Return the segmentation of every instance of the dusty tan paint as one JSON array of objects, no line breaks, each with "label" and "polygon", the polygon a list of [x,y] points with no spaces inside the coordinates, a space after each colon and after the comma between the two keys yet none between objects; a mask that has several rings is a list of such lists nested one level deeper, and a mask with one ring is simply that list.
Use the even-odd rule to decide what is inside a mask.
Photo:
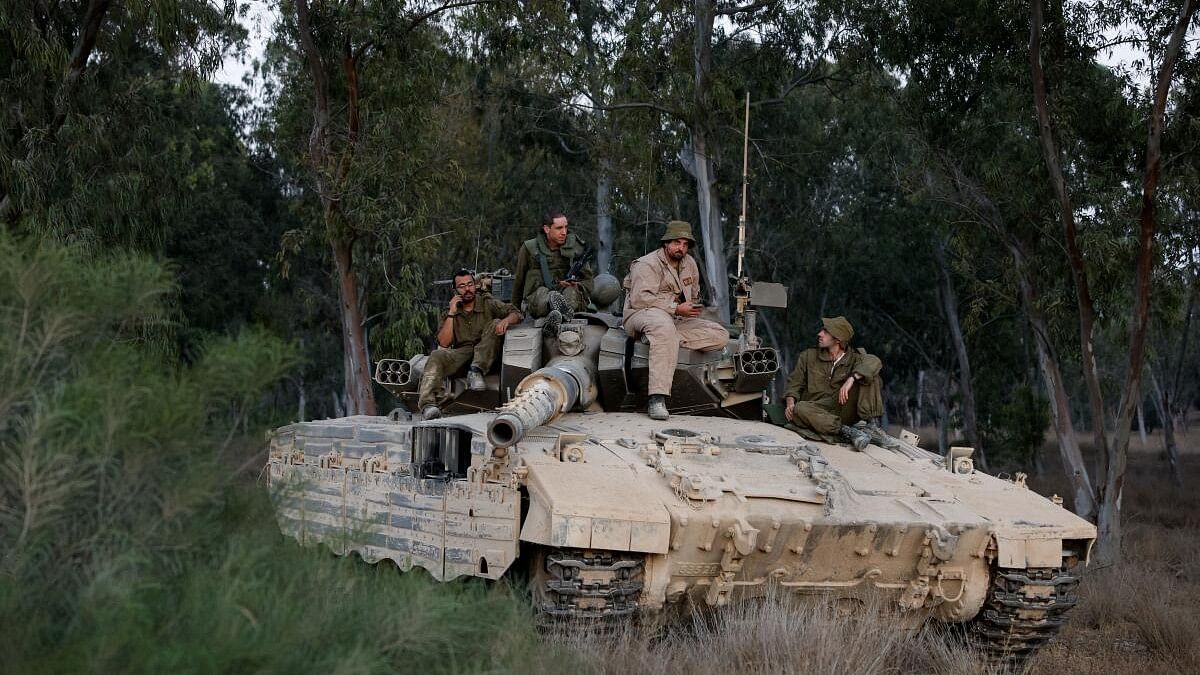
[{"label": "dusty tan paint", "polygon": [[[1042,568],[1059,566],[1068,551],[1085,556],[1095,536],[1095,527],[1021,485],[978,473],[959,475],[948,470],[942,458],[907,445],[855,452],[848,447],[808,442],[783,429],[758,422],[679,416],[662,423],[631,413],[569,413],[533,431],[498,459],[482,448],[472,458],[471,476],[435,490],[415,491],[417,482],[401,473],[408,447],[403,441],[413,423],[366,417],[290,426],[274,436],[268,473],[273,487],[299,491],[278,510],[281,529],[303,541],[321,541],[339,551],[357,550],[370,560],[390,558],[402,567],[422,566],[440,580],[468,574],[496,578],[516,562],[518,540],[549,546],[647,552],[642,607],[651,611],[680,601],[716,605],[776,588],[846,597],[882,592],[889,595],[918,622],[922,616],[950,622],[972,619],[986,599],[990,566]],[[654,440],[656,431],[677,427],[712,436],[711,442],[667,448]],[[453,417],[453,423],[484,437],[491,413]],[[519,500],[523,490],[529,497],[528,513],[522,523]]]}]

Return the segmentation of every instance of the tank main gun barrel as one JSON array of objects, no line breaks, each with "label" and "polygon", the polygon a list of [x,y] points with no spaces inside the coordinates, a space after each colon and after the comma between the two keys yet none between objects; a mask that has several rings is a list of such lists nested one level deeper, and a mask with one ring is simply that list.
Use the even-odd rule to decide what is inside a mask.
[{"label": "tank main gun barrel", "polygon": [[496,447],[509,447],[522,440],[529,430],[548,423],[572,408],[588,406],[594,397],[594,377],[581,358],[572,357],[560,359],[526,376],[518,385],[516,395],[502,407],[496,417],[489,423],[487,432],[488,440]]}]

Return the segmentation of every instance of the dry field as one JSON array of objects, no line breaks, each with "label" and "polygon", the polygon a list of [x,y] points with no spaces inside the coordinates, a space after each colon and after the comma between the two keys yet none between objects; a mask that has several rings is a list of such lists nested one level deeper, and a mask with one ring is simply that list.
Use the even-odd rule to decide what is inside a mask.
[{"label": "dry field", "polygon": [[[1056,641],[1032,663],[1032,673],[1200,673],[1200,494],[1195,490],[1200,477],[1196,464],[1200,459],[1195,442],[1182,439],[1184,487],[1176,487],[1168,480],[1166,463],[1155,450],[1132,451],[1125,497],[1124,561],[1109,569],[1088,569],[1080,588],[1080,604],[1071,612],[1070,620]],[[1193,439],[1200,438],[1195,422],[1190,433]]]}]

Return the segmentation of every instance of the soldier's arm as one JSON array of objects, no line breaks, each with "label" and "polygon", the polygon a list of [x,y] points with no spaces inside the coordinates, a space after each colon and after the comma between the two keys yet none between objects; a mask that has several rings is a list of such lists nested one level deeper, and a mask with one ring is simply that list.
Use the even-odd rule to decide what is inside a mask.
[{"label": "soldier's arm", "polygon": [[443,313],[440,323],[439,329],[436,335],[436,340],[439,345],[444,348],[448,348],[452,346],[454,338],[453,331],[453,319],[449,313]]},{"label": "soldier's arm", "polygon": [[798,400],[805,394],[807,378],[807,363],[802,352],[798,359],[795,367],[789,376],[785,395],[785,399],[793,399]]},{"label": "soldier's arm", "polygon": [[523,316],[521,312],[514,303],[507,303],[492,298],[493,307],[492,310],[493,316],[500,316],[504,317],[500,321],[506,324],[506,326],[510,326],[520,322]]},{"label": "soldier's arm", "polygon": [[638,310],[652,308],[659,308],[671,314],[675,311],[674,303],[668,298],[658,292],[659,282],[650,264],[643,262],[636,262],[631,266],[630,277],[630,289],[629,302],[631,309]]},{"label": "soldier's arm", "polygon": [[519,306],[524,300],[523,295],[525,282],[529,269],[529,256],[527,250],[523,243],[519,246],[513,284],[512,302]]},{"label": "soldier's arm", "polygon": [[882,361],[876,356],[864,353],[861,353],[851,373],[856,381],[868,383],[878,376],[882,369]]}]

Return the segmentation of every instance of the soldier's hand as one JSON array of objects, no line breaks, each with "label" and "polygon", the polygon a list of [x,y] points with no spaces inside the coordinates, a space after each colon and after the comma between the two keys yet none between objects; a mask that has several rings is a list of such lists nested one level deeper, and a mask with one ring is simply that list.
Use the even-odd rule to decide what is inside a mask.
[{"label": "soldier's hand", "polygon": [[576,286],[578,285],[578,280],[559,280],[558,283],[560,287],[565,288]]},{"label": "soldier's hand", "polygon": [[839,404],[844,405],[847,403],[851,389],[852,389],[855,382],[855,377],[848,377],[839,390],[838,398]]},{"label": "soldier's hand", "polygon": [[675,310],[675,314],[681,317],[688,318],[693,318],[699,316],[701,312],[702,306],[697,303],[687,302],[678,304]]},{"label": "soldier's hand", "polygon": [[502,336],[506,334],[509,324],[504,320],[499,320],[495,325],[495,334],[498,336]]},{"label": "soldier's hand", "polygon": [[457,314],[459,310],[459,307],[462,301],[462,296],[455,294],[450,300],[448,308],[448,314],[453,315]]},{"label": "soldier's hand", "polygon": [[794,413],[795,399],[788,396],[785,400],[786,405],[784,411],[785,417],[789,422],[793,420]]}]

